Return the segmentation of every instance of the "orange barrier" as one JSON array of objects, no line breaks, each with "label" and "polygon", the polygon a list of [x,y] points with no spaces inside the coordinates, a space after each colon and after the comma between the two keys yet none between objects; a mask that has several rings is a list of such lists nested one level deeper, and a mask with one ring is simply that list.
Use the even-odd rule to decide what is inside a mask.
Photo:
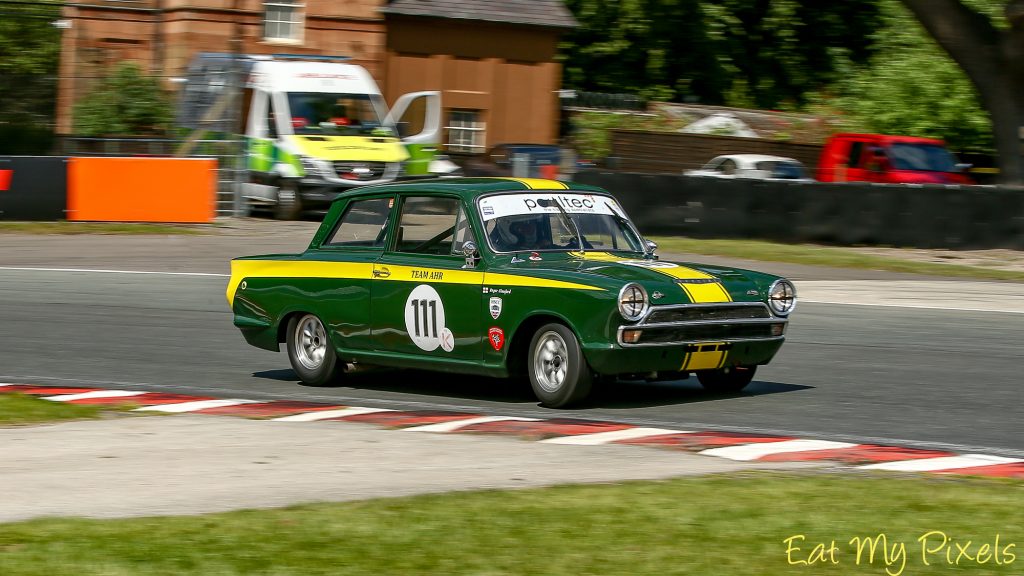
[{"label": "orange barrier", "polygon": [[76,221],[162,222],[173,223],[210,223],[215,216],[217,185],[217,161],[212,159],[170,158],[95,158],[77,157],[69,160],[68,175],[67,220]]}]

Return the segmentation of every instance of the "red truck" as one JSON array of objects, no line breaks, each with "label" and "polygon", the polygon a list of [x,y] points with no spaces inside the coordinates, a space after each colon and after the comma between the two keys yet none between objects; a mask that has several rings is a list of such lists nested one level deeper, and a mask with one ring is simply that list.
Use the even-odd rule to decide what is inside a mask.
[{"label": "red truck", "polygon": [[817,173],[818,180],[824,182],[858,182],[936,184],[975,184],[965,172],[971,165],[958,163],[956,157],[947,149],[944,141],[936,139],[889,135],[844,133],[831,136],[822,150]]}]

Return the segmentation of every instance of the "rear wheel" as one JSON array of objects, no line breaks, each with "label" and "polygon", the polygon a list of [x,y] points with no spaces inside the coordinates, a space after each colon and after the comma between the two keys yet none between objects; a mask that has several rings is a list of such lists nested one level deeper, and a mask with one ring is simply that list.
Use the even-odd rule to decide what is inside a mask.
[{"label": "rear wheel", "polygon": [[293,369],[303,383],[315,386],[320,386],[333,382],[338,372],[338,361],[336,353],[327,335],[325,327],[317,316],[310,314],[292,316],[288,324],[286,341],[289,360]]},{"label": "rear wheel", "polygon": [[274,214],[277,219],[284,220],[296,220],[301,215],[302,209],[302,204],[298,184],[293,180],[281,180],[277,196],[277,202],[274,209]]},{"label": "rear wheel", "polygon": [[528,371],[531,385],[536,396],[545,406],[556,408],[566,406],[583,399],[590,393],[592,382],[592,373],[583,355],[578,340],[573,332],[563,324],[551,323],[540,327],[531,340],[528,356]]},{"label": "rear wheel", "polygon": [[726,393],[738,392],[744,389],[752,380],[756,372],[756,366],[748,367],[731,367],[718,370],[708,371],[700,371],[696,373],[699,381],[704,389],[711,392]]}]

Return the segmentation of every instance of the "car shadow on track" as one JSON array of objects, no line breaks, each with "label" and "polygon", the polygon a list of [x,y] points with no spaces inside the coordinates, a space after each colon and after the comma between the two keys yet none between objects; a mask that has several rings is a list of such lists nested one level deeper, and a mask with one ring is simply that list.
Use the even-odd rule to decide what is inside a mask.
[{"label": "car shadow on track", "polygon": [[767,381],[754,380],[743,391],[735,393],[713,393],[705,391],[693,376],[686,380],[654,382],[636,381],[619,381],[596,384],[590,396],[578,405],[578,409],[624,409],[693,404],[708,402],[732,400],[800,391],[814,388],[809,386]]},{"label": "car shadow on track", "polygon": [[[514,380],[396,369],[375,369],[346,375],[335,384],[319,388],[373,391],[417,396],[504,403],[538,405],[528,382]],[[694,377],[687,380],[656,382],[632,381],[596,382],[589,398],[567,410],[642,408],[730,400],[806,390],[814,387],[776,382],[755,380],[742,392],[730,394],[715,394],[704,391]],[[287,382],[305,388],[311,387],[298,381],[296,374],[290,368],[253,373],[254,377]]]}]

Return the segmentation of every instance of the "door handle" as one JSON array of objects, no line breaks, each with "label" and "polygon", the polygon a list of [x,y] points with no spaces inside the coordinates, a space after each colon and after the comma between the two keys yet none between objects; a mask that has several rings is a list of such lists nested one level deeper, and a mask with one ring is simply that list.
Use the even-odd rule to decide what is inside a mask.
[{"label": "door handle", "polygon": [[386,268],[373,268],[373,276],[377,278],[386,278],[390,276],[390,271]]}]

